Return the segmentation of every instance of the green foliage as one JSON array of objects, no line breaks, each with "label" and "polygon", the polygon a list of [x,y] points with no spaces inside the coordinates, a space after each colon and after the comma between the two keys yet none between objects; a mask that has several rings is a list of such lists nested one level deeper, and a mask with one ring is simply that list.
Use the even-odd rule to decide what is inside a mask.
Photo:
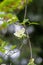
[{"label": "green foliage", "polygon": [[30,26],[31,25],[41,25],[39,23],[35,22],[28,22]]},{"label": "green foliage", "polygon": [[[24,5],[25,2],[26,4],[26,0],[16,0],[18,1],[14,0],[5,0],[1,3],[0,4],[0,11],[11,12],[12,12],[17,9],[22,9]],[[28,4],[30,2],[32,2],[32,0],[28,0]]]},{"label": "green foliage", "polygon": [[0,57],[0,63],[4,62],[3,61],[2,57],[1,59]]},{"label": "green foliage", "polygon": [[22,23],[20,23],[24,25],[27,21],[28,23],[29,19],[24,19]]},{"label": "green foliage", "polygon": [[27,23],[30,25],[41,25],[39,23],[31,21],[33,22],[31,22],[28,20],[30,19],[24,19],[22,23],[21,24],[25,25]]},{"label": "green foliage", "polygon": [[5,11],[9,11],[7,10],[12,11],[14,9],[16,9],[19,4],[21,0],[16,0],[18,1],[14,0],[5,0],[1,3],[0,4],[0,10]]},{"label": "green foliage", "polygon": [[0,50],[3,54],[5,51],[4,47],[7,45],[9,44],[1,39],[0,40]]},{"label": "green foliage", "polygon": [[0,30],[7,27],[9,25],[18,21],[18,17],[17,16],[10,13],[6,14],[0,15],[0,18],[3,18],[3,22],[0,26]]},{"label": "green foliage", "polygon": [[1,3],[0,4],[0,10],[2,11],[11,12],[16,9],[17,9],[17,8],[21,2],[21,0],[16,0],[18,1],[14,0],[5,0]]},{"label": "green foliage", "polygon": [[11,48],[11,50],[15,49],[16,47],[16,45],[13,45]]},{"label": "green foliage", "polygon": [[0,48],[0,52],[4,53],[5,52],[5,48],[4,50],[1,46]]}]

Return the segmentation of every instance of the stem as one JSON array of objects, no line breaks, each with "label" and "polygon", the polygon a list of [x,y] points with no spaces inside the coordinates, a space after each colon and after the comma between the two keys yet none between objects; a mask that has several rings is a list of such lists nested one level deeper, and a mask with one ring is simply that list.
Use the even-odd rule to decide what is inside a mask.
[{"label": "stem", "polygon": [[28,0],[26,0],[25,8],[24,19],[26,18],[27,12],[27,6]]},{"label": "stem", "polygon": [[32,49],[31,42],[29,36],[27,38],[27,42],[29,43],[30,53],[30,58],[32,58]]},{"label": "stem", "polygon": [[[27,36],[27,42],[29,43],[30,53],[30,58],[32,58],[32,50],[31,43],[28,33],[26,31]],[[25,11],[24,15],[24,19],[26,19],[27,11],[27,6],[28,0],[26,0]],[[26,30],[26,26],[24,24],[25,30]]]},{"label": "stem", "polygon": [[30,40],[29,41],[30,52],[30,56],[32,59],[32,49]]}]

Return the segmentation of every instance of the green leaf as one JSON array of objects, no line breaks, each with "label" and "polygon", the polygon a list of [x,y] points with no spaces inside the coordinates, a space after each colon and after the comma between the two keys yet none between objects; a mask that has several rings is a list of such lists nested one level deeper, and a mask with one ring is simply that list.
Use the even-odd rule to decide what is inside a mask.
[{"label": "green leaf", "polygon": [[3,17],[5,17],[5,14],[0,14],[1,19]]},{"label": "green leaf", "polygon": [[18,21],[18,20],[17,16],[12,16],[12,18],[8,20],[8,23],[9,25]]},{"label": "green leaf", "polygon": [[4,41],[1,39],[0,40],[0,50],[2,48],[3,49],[7,44],[8,46],[8,42]]},{"label": "green leaf", "polygon": [[1,46],[3,49],[7,44],[8,46],[8,43],[4,41],[3,42]]},{"label": "green leaf", "polygon": [[0,52],[4,53],[5,52],[5,48],[4,50],[1,46],[0,48]]},{"label": "green leaf", "polygon": [[[1,3],[0,4],[0,10],[2,11],[9,12],[11,9],[13,11],[15,9],[17,9],[18,6],[21,1],[22,0],[16,0],[18,1],[14,0],[5,0]],[[13,9],[13,8],[14,8],[14,9]]]},{"label": "green leaf", "polygon": [[35,22],[28,22],[30,26],[31,25],[41,25],[39,23]]},{"label": "green leaf", "polygon": [[8,43],[0,39],[0,50],[3,54],[5,51],[4,47],[7,45],[8,45]]},{"label": "green leaf", "polygon": [[24,24],[30,20],[28,19],[24,19],[22,23],[20,24]]},{"label": "green leaf", "polygon": [[4,62],[3,61],[2,57],[1,59],[0,57],[0,63]]},{"label": "green leaf", "polygon": [[23,23],[24,21],[24,23],[28,22],[29,19],[24,19]]},{"label": "green leaf", "polygon": [[4,29],[4,28],[8,27],[8,25],[12,24],[18,21],[19,21],[17,16],[15,14],[10,13],[6,14],[4,16],[4,13],[1,17],[3,18],[3,22],[1,26],[0,24],[0,30]]},{"label": "green leaf", "polygon": [[2,27],[5,28],[9,25],[8,24],[7,22],[3,22]]},{"label": "green leaf", "polygon": [[8,18],[12,18],[13,14],[9,13],[6,15]]},{"label": "green leaf", "polygon": [[16,47],[16,45],[13,45],[11,48],[11,50],[15,49]]},{"label": "green leaf", "polygon": [[[4,1],[0,3],[0,11],[10,12],[14,12],[14,10],[20,9],[24,8],[25,3],[26,5],[26,0],[2,0]],[[32,0],[28,0],[28,5],[31,1],[32,3]]]}]

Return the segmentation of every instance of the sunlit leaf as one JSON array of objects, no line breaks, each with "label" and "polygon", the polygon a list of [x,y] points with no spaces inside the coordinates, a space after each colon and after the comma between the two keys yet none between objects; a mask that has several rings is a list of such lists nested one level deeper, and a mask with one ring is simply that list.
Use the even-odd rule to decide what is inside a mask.
[{"label": "sunlit leaf", "polygon": [[[19,9],[19,10],[23,8],[24,8],[26,1],[27,0],[3,0],[2,4],[1,2],[0,5],[0,11],[11,12],[12,12],[17,9]],[[32,3],[32,0],[28,0],[28,5],[31,1]]]},{"label": "sunlit leaf", "polygon": [[7,22],[3,22],[2,27],[5,28],[9,25],[8,24]]}]

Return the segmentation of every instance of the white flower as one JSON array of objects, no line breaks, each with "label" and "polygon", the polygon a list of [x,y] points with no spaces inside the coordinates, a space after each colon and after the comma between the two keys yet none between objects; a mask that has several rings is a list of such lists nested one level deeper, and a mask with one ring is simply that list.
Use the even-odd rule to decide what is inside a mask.
[{"label": "white flower", "polygon": [[10,56],[12,60],[19,58],[20,54],[20,50],[19,49],[15,49],[12,51],[11,52]]},{"label": "white flower", "polygon": [[3,21],[0,21],[0,25],[4,24],[3,23]]},{"label": "white flower", "polygon": [[21,29],[16,31],[14,34],[16,36],[21,38],[22,37],[26,34],[23,33],[25,32],[25,28],[21,28]]}]

